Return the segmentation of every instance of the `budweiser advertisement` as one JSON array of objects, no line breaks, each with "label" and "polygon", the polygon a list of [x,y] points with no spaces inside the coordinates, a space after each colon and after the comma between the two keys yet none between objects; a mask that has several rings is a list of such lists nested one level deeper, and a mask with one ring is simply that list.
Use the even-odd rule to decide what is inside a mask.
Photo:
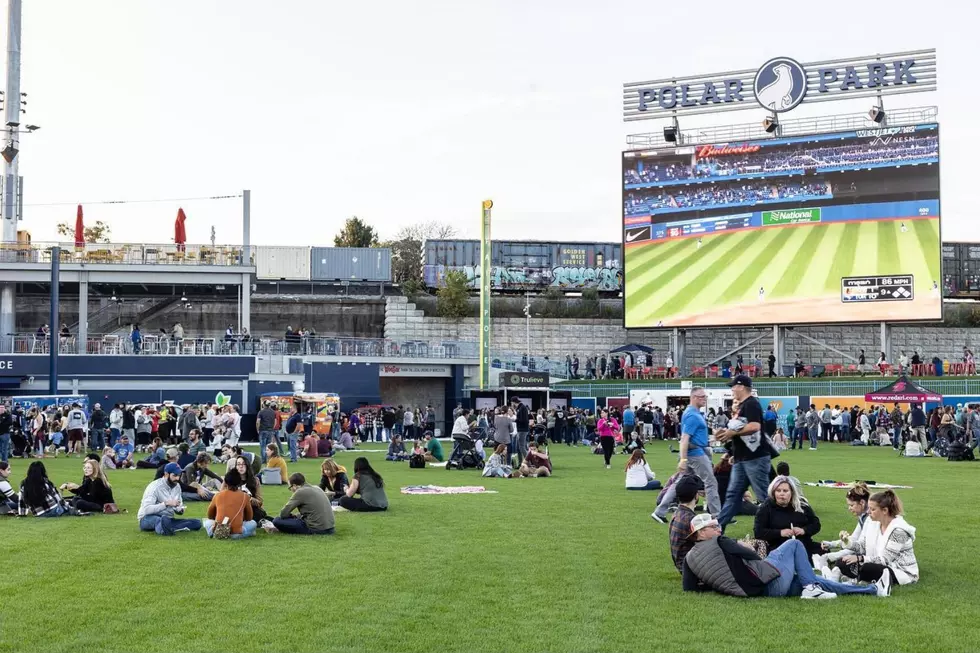
[{"label": "budweiser advertisement", "polygon": [[941,320],[942,315],[940,225],[939,124],[933,123],[893,127],[624,152],[623,157],[623,251],[625,326],[630,328]]}]

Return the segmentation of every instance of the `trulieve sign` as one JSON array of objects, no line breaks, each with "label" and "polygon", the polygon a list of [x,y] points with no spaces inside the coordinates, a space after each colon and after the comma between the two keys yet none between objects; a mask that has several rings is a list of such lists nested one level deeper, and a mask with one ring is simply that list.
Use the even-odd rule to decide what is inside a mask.
[{"label": "trulieve sign", "polygon": [[777,57],[766,62],[759,69],[624,84],[624,119],[628,121],[688,113],[701,113],[750,108],[759,106],[773,113],[788,111],[805,102],[929,91],[936,90],[936,58],[934,49],[851,58],[802,64],[789,57]]},{"label": "trulieve sign", "polygon": [[523,387],[528,388],[549,386],[550,378],[550,374],[543,372],[524,372],[502,371],[499,378],[500,385],[508,388]]}]

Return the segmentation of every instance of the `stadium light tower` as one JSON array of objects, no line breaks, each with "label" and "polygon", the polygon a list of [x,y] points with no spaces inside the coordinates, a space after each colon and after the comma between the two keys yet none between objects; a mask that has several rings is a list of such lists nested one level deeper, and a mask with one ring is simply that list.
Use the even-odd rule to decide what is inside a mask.
[{"label": "stadium light tower", "polygon": [[[16,242],[21,209],[19,197],[20,184],[18,170],[19,128],[24,100],[20,85],[21,61],[21,28],[22,0],[8,0],[8,18],[6,84],[3,100],[7,132],[3,149],[4,155],[4,169],[2,193],[2,235],[2,242],[11,243]],[[15,333],[16,321],[15,283],[5,282],[0,285],[0,339],[4,339]]]}]

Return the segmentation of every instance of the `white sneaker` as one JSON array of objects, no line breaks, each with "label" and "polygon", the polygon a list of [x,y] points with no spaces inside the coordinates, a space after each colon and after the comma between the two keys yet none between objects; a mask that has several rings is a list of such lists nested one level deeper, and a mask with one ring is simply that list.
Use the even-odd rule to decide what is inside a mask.
[{"label": "white sneaker", "polygon": [[660,517],[656,512],[652,512],[654,513],[651,513],[651,518],[658,522],[662,524],[666,524],[667,523],[664,518]]},{"label": "white sneaker", "polygon": [[611,468],[610,465],[606,465],[606,469],[610,469]]},{"label": "white sneaker", "polygon": [[810,447],[809,450],[811,451],[815,451],[817,450],[816,447]]},{"label": "white sneaker", "polygon": [[886,569],[879,580],[874,583],[877,590],[877,596],[882,597],[886,597],[890,596],[891,588],[891,573]]},{"label": "white sneaker", "polygon": [[811,555],[812,564],[813,568],[818,570],[823,568],[828,567],[828,564],[826,555],[816,554]]},{"label": "white sneaker", "polygon": [[833,599],[837,598],[837,594],[823,590],[818,584],[812,584],[804,587],[801,597],[803,599]]}]

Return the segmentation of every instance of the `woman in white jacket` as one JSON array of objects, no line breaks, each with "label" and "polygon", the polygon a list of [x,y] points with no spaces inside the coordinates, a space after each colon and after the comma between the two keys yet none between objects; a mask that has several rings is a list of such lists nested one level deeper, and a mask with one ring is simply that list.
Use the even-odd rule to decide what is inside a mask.
[{"label": "woman in white jacket", "polygon": [[661,489],[661,483],[655,479],[655,476],[646,460],[642,449],[634,449],[625,467],[626,477],[626,490],[657,490]]},{"label": "woman in white jacket", "polygon": [[869,502],[869,521],[865,524],[860,541],[850,543],[850,548],[855,552],[841,559],[843,576],[874,583],[879,587],[879,595],[889,595],[893,582],[902,585],[918,582],[919,572],[913,548],[916,529],[904,520],[901,501],[891,489],[871,495]]},{"label": "woman in white jacket", "polygon": [[849,548],[851,543],[861,541],[866,524],[870,523],[868,517],[868,508],[870,492],[866,484],[862,482],[858,482],[848,490],[846,497],[847,510],[858,519],[852,534],[844,530],[840,531],[838,540],[821,542],[821,549],[827,553],[812,556],[814,570],[820,571],[823,576],[839,582],[843,565],[840,561],[846,556],[854,555],[855,551]]}]

